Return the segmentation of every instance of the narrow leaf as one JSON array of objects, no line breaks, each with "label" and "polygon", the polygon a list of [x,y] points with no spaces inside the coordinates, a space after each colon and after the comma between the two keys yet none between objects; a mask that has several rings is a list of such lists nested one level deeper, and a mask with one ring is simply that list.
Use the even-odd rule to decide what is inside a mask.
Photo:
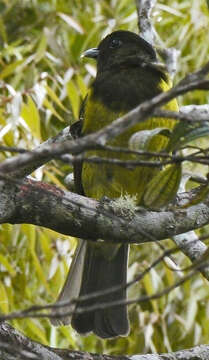
[{"label": "narrow leaf", "polygon": [[177,150],[183,146],[193,141],[202,137],[209,136],[209,126],[204,122],[198,123],[190,123],[184,122],[182,121],[177,124],[172,133],[172,135],[166,149],[168,152],[172,151]]},{"label": "narrow leaf", "polygon": [[70,16],[60,12],[59,14],[58,12],[58,16],[63,20],[71,27],[79,33],[82,34],[84,34],[84,30],[80,24],[74,19]]},{"label": "narrow leaf", "polygon": [[78,90],[74,84],[73,81],[69,81],[67,84],[67,93],[70,100],[71,105],[74,117],[76,118],[74,119],[78,119],[80,106],[80,98],[78,92]]},{"label": "narrow leaf", "polygon": [[24,59],[16,61],[15,62],[5,66],[3,70],[1,71],[0,76],[0,80],[1,80],[7,77],[13,73],[14,73],[14,72],[18,66],[22,64],[24,61]]},{"label": "narrow leaf", "polygon": [[135,150],[148,150],[150,142],[155,136],[160,134],[165,136],[169,136],[170,132],[168,128],[156,128],[152,130],[142,130],[138,132],[134,133],[134,135],[132,135],[129,141],[129,145],[130,149]]},{"label": "narrow leaf", "polygon": [[22,119],[23,118],[29,127],[33,136],[39,139],[41,139],[40,122],[39,112],[34,102],[30,96],[27,96],[27,104],[23,104],[21,112]]},{"label": "narrow leaf", "polygon": [[38,46],[35,56],[35,62],[39,62],[44,56],[46,51],[47,46],[47,42],[46,35],[43,33],[41,37],[41,39]]},{"label": "narrow leaf", "polygon": [[149,182],[145,191],[144,200],[145,205],[150,208],[157,209],[161,208],[165,206],[172,201],[176,194],[179,187],[180,182],[181,178],[181,166],[179,165],[173,164],[168,166],[157,174],[153,179]]},{"label": "narrow leaf", "polygon": [[68,112],[67,108],[64,106],[54,91],[47,85],[45,85],[45,88],[49,97],[62,109],[67,112]]},{"label": "narrow leaf", "polygon": [[1,312],[5,313],[4,314],[8,313],[9,309],[9,303],[7,293],[4,285],[0,280],[0,306]]},{"label": "narrow leaf", "polygon": [[1,254],[0,255],[0,262],[5,268],[9,273],[11,276],[15,276],[16,275],[16,271],[15,270],[13,267],[6,258],[6,257]]},{"label": "narrow leaf", "polygon": [[61,121],[63,122],[64,120],[55,109],[48,99],[46,97],[43,102],[43,105],[49,110],[50,110],[51,113],[55,116]]}]

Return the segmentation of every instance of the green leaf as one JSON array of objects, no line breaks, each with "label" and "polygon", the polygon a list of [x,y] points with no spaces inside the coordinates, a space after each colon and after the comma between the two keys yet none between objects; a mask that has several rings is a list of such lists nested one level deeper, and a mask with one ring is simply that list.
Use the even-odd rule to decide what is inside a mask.
[{"label": "green leaf", "polygon": [[[155,288],[154,288],[152,280],[151,273],[149,273],[145,275],[143,279],[143,283],[147,293],[147,295],[151,296],[155,291]],[[151,302],[153,309],[157,315],[158,312],[159,314],[158,304],[156,300],[151,300]]]},{"label": "green leaf", "polygon": [[180,121],[176,126],[173,131],[168,144],[167,147],[166,151],[170,152],[171,151],[177,150],[182,147],[191,142],[202,137],[209,136],[209,126],[202,122],[192,123]]},{"label": "green leaf", "polygon": [[1,71],[0,76],[0,80],[1,80],[7,77],[13,73],[14,73],[18,66],[22,64],[24,61],[24,59],[20,60],[14,62],[10,64],[5,66],[3,70]]},{"label": "green leaf", "polygon": [[47,42],[46,35],[43,33],[41,37],[41,39],[38,45],[38,46],[35,57],[35,62],[39,62],[44,56],[46,51],[47,46]]},{"label": "green leaf", "polygon": [[5,43],[9,42],[8,41],[7,36],[6,29],[3,19],[2,15],[0,18],[0,35]]},{"label": "green leaf", "polygon": [[68,15],[60,12],[59,14],[58,12],[58,16],[63,20],[71,27],[79,33],[82,34],[84,34],[84,29],[82,27],[75,19]]},{"label": "green leaf", "polygon": [[46,279],[46,275],[44,270],[42,266],[36,253],[36,230],[34,225],[23,225],[22,227],[24,231],[24,232],[27,236],[29,241],[29,248],[30,254],[32,258],[34,267],[38,277],[39,277],[39,281],[43,283],[48,292],[50,293],[50,288],[48,283]]},{"label": "green leaf", "polygon": [[27,326],[29,331],[37,337],[40,342],[46,345],[48,344],[47,338],[45,332],[38,322],[37,320],[33,319],[34,320],[28,319],[27,320]]},{"label": "green leaf", "polygon": [[55,116],[62,122],[64,121],[64,120],[55,109],[48,99],[46,97],[43,102],[43,104],[46,108],[50,110],[51,113]]},{"label": "green leaf", "polygon": [[[3,138],[6,145],[9,146],[14,146],[14,132],[11,126],[9,125],[8,124],[7,130],[4,134]],[[4,113],[3,109],[0,109],[0,120],[1,130],[3,130],[3,128],[7,126],[7,122],[6,117]]]},{"label": "green leaf", "polygon": [[145,190],[144,199],[144,203],[148,208],[155,209],[159,209],[165,206],[173,200],[178,190],[181,178],[182,173],[180,165],[173,164],[168,166],[164,169],[157,173],[148,184]]},{"label": "green leaf", "polygon": [[183,137],[180,142],[181,146],[187,145],[186,144],[191,142],[202,137],[209,136],[209,126],[204,126],[197,128],[193,130],[192,130]]},{"label": "green leaf", "polygon": [[28,94],[27,99],[27,104],[24,103],[22,106],[21,113],[22,118],[23,118],[29,127],[33,136],[39,139],[41,139],[40,122],[39,112],[34,102],[30,96]]},{"label": "green leaf", "polygon": [[129,141],[129,146],[131,150],[148,150],[150,142],[155,136],[160,134],[168,137],[170,134],[170,130],[167,128],[154,128],[156,129],[148,130],[142,130],[138,132],[134,133],[134,135],[132,135]]},{"label": "green leaf", "polygon": [[15,276],[16,275],[16,271],[15,270],[13,267],[6,258],[7,257],[3,256],[4,255],[0,253],[0,262],[5,268],[9,273],[11,276]]},{"label": "green leaf", "polygon": [[8,313],[9,309],[9,302],[7,294],[6,289],[3,283],[0,280],[0,306],[1,312],[6,313],[4,314]]},{"label": "green leaf", "polygon": [[72,80],[67,83],[67,93],[70,100],[71,105],[73,114],[76,120],[79,116],[80,104],[80,98],[78,92],[78,90],[75,85],[73,81]]},{"label": "green leaf", "polygon": [[63,110],[67,112],[68,112],[68,110],[62,103],[54,91],[47,85],[45,85],[45,88],[49,97]]},{"label": "green leaf", "polygon": [[77,74],[76,77],[76,82],[78,86],[80,93],[83,98],[85,98],[85,97],[87,93],[88,89],[83,79],[80,75]]}]

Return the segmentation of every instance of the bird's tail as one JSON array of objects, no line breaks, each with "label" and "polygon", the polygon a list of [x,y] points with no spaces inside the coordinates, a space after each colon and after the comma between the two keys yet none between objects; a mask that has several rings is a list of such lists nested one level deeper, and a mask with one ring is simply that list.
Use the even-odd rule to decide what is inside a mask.
[{"label": "bird's tail", "polygon": [[[100,243],[95,245],[89,242],[81,240],[75,254],[67,279],[59,297],[57,303],[65,301],[69,301],[73,298],[85,295],[89,295],[94,292],[103,291],[115,286],[123,286],[127,280],[128,245],[120,245],[104,244]],[[129,330],[129,325],[127,313],[127,306],[123,305],[112,307],[107,307],[102,309],[101,304],[105,305],[106,303],[114,301],[122,301],[126,300],[126,289],[122,288],[115,293],[101,295],[98,297],[79,303],[79,308],[84,309],[90,306],[100,307],[100,309],[96,309],[91,311],[75,314],[71,317],[67,316],[60,319],[53,319],[52,322],[55,325],[71,323],[74,329],[81,334],[85,334],[92,331],[97,335],[103,338],[109,338],[121,335],[126,335]],[[57,309],[58,313],[64,314],[68,311],[74,311],[76,305],[73,306]],[[107,255],[112,251],[112,256]]]},{"label": "bird's tail", "polygon": [[[87,241],[82,240],[78,239],[79,242],[77,246],[69,272],[63,287],[55,304],[54,305],[66,302],[70,302],[79,296],[81,285],[84,267],[84,262],[86,253]],[[53,318],[49,319],[54,326],[64,325],[68,325],[71,321],[72,316],[64,314],[71,313],[75,310],[76,304],[72,302],[72,305],[66,306],[61,306],[52,310],[52,314],[56,313],[57,314],[63,317]]]}]

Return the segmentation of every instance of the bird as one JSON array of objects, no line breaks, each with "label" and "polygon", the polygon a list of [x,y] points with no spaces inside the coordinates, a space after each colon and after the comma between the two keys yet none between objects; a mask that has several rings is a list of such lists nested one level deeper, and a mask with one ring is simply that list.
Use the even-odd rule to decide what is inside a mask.
[{"label": "bird", "polygon": [[[82,107],[80,118],[72,127],[72,133],[75,137],[88,135],[98,131],[108,125],[140,104],[171,88],[172,84],[169,76],[166,70],[159,61],[154,47],[138,34],[124,30],[118,30],[109,34],[100,42],[98,47],[86,50],[82,56],[97,60],[97,74],[90,86]],[[127,295],[125,285],[127,281],[127,269],[129,248],[128,244],[116,244],[109,242],[105,242],[100,239],[96,242],[79,239],[77,248],[65,284],[55,304],[70,301],[76,297],[104,291],[117,285],[120,289],[116,292],[102,295],[70,306],[57,308],[52,312],[63,316],[59,318],[52,317],[51,322],[55,325],[71,323],[72,327],[82,336],[92,332],[99,337],[104,339],[128,335],[130,328],[126,302]],[[127,194],[134,197],[138,205],[143,205],[143,198],[149,183],[160,169],[150,167],[138,167],[132,168],[104,162],[98,163],[84,162],[74,166],[75,188],[77,192],[88,197],[100,200],[104,197],[116,199]],[[159,128],[166,128],[172,130],[176,124],[175,119],[157,118],[151,117],[127,129],[123,133],[108,141],[108,145],[129,149],[131,137],[137,132]],[[113,151],[93,149],[85,152],[85,157],[96,156],[102,158],[125,160],[135,160],[134,154]],[[146,150],[158,152],[165,149],[169,138],[159,133],[152,137]],[[117,300],[123,303],[117,307],[96,308],[97,304],[110,303]],[[178,111],[178,105],[175,98],[163,107],[168,110]],[[77,308],[82,309],[95,305],[95,309],[88,312],[75,312]],[[65,315],[69,311],[75,311],[72,316]]]}]

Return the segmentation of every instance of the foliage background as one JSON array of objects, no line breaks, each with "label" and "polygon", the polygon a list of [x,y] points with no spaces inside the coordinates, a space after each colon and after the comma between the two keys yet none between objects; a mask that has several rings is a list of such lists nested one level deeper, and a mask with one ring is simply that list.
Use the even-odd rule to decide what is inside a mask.
[{"label": "foliage background", "polygon": [[[81,100],[85,95],[88,85],[95,73],[95,63],[90,60],[81,60],[80,56],[85,49],[96,46],[106,34],[116,29],[126,29],[137,32],[137,17],[135,4],[133,0],[39,0],[5,0],[0,3],[0,144],[31,149],[35,147],[41,142],[54,135],[77,119]],[[92,335],[82,338],[69,327],[52,328],[47,320],[30,319],[13,321],[13,325],[30,337],[47,345],[111,354],[128,354],[148,352],[165,352],[209,342],[209,308],[208,303],[209,289],[204,279],[199,275],[160,300],[130,307],[131,333],[129,337],[103,341]],[[77,240],[48,230],[30,225],[14,225],[5,224],[0,226],[0,312],[5,313],[22,309],[34,304],[46,304],[54,301],[66,275]],[[159,36],[159,43],[164,47],[174,47],[180,50],[177,72],[175,82],[189,72],[199,68],[209,59],[209,11],[205,0],[158,0],[153,13],[153,21]],[[164,263],[151,271],[140,284],[135,285],[130,291],[130,295],[149,294],[161,290],[182,276],[182,272],[174,272]],[[135,247],[130,257],[129,279],[146,267],[159,255],[159,247],[153,243]],[[61,162],[53,161],[33,173],[33,177],[65,188],[65,176],[72,170]],[[180,104],[203,104],[209,102],[209,93],[195,91],[179,99]],[[181,267],[189,266],[189,262],[180,252],[175,255],[176,263]],[[2,152],[0,156],[1,161],[12,155],[8,152]],[[196,171],[207,171],[193,165],[189,170]],[[163,242],[165,247],[173,246],[170,239]],[[208,233],[206,227],[199,234]]]}]

